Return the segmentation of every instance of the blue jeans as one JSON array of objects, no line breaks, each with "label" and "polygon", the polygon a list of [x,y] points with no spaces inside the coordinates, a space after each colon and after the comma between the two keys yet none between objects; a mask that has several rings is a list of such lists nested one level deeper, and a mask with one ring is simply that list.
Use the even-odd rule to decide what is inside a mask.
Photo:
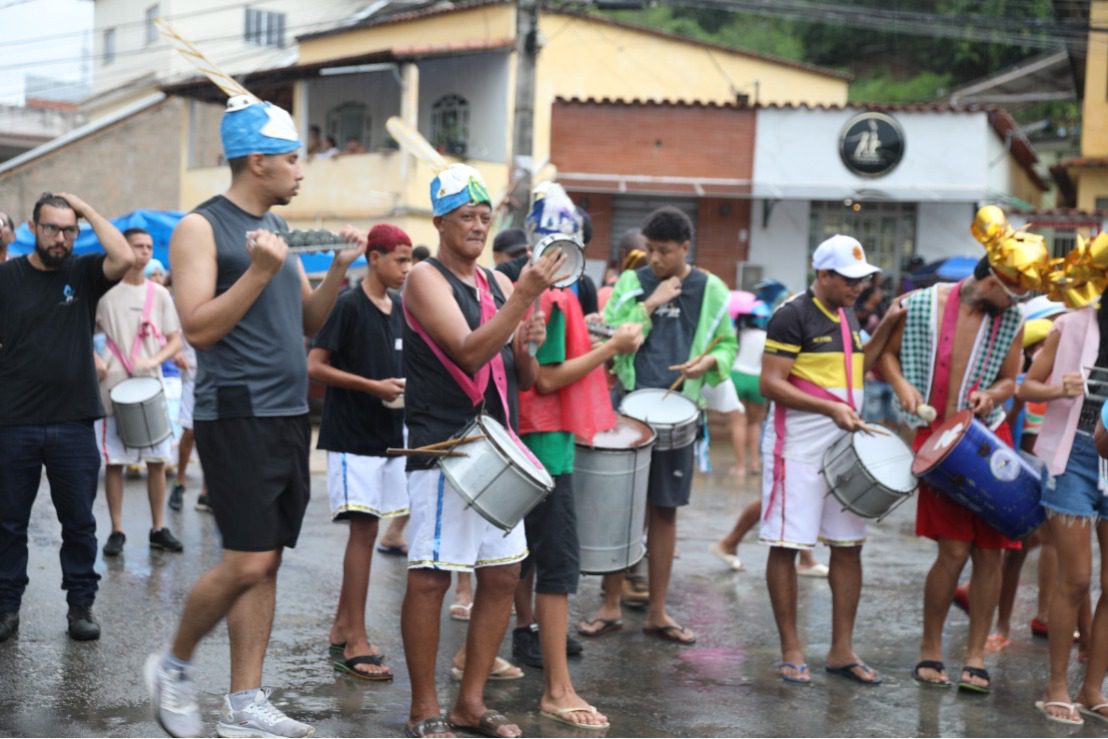
[{"label": "blue jeans", "polygon": [[97,492],[100,463],[92,422],[71,422],[52,425],[22,426],[0,426],[0,612],[18,611],[27,582],[28,542],[27,532],[31,511],[40,483],[42,467],[46,467],[51,496],[62,531],[60,558],[62,574],[62,588],[66,590],[69,605],[79,607],[92,606],[100,577],[93,569],[97,554],[96,521],[91,507]]},{"label": "blue jeans", "polygon": [[1078,517],[1108,519],[1108,500],[1099,489],[1098,456],[1092,435],[1088,433],[1076,432],[1072,448],[1064,471],[1049,482],[1043,492],[1041,503],[1049,512]]}]

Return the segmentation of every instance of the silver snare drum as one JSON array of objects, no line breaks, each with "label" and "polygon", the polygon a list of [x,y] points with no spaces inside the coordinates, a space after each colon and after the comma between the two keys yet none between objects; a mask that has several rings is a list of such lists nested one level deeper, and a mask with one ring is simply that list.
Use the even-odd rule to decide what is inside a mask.
[{"label": "silver snare drum", "polygon": [[669,450],[683,448],[695,442],[701,413],[694,402],[677,392],[668,392],[663,389],[641,389],[628,394],[620,404],[619,412],[650,425],[658,435],[654,448],[658,450]]},{"label": "silver snare drum", "polygon": [[488,522],[508,533],[553,490],[554,484],[546,469],[529,458],[503,426],[489,415],[481,414],[456,437],[484,435],[485,439],[455,447],[466,455],[461,457],[442,457],[439,462],[440,469],[455,491]]},{"label": "silver snare drum", "polygon": [[821,472],[831,493],[842,505],[844,510],[849,510],[862,517],[881,520],[916,491],[917,481],[910,469],[914,458],[910,448],[897,436],[855,432],[841,437],[825,451]]},{"label": "silver snare drum", "polygon": [[144,448],[153,446],[167,439],[173,432],[169,421],[167,404],[162,383],[155,377],[132,377],[121,382],[111,389],[109,394],[114,410],[119,435],[125,446],[131,448]]}]

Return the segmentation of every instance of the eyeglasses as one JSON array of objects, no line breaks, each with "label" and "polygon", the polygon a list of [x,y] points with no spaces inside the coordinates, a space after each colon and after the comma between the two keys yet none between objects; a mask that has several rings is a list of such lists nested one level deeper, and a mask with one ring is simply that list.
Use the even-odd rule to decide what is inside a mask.
[{"label": "eyeglasses", "polygon": [[48,236],[55,236],[60,233],[67,239],[75,238],[79,231],[78,226],[68,226],[64,227],[49,223],[37,224]]},{"label": "eyeglasses", "polygon": [[1034,297],[1035,293],[1031,290],[1021,293],[1013,292],[998,276],[995,281],[999,285],[1011,302],[1016,303],[1022,303],[1027,301]]},{"label": "eyeglasses", "polygon": [[867,286],[872,282],[873,276],[871,275],[855,278],[847,277],[837,272],[832,272],[837,276],[849,287],[853,288],[860,285]]}]

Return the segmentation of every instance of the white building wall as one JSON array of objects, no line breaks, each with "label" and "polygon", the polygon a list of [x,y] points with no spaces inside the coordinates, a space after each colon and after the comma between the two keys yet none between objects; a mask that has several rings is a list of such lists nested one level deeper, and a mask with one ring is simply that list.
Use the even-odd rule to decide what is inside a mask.
[{"label": "white building wall", "polygon": [[762,218],[764,201],[755,199],[752,204],[751,213],[750,246],[748,263],[761,266],[765,277],[776,279],[787,285],[792,292],[802,290],[806,287],[808,268],[807,258],[810,208],[808,201],[792,200],[779,201],[773,207],[767,226],[763,227]]},{"label": "white building wall", "polygon": [[505,162],[507,158],[507,140],[504,134],[508,119],[509,53],[486,53],[419,61],[419,77],[420,81],[418,123],[419,130],[430,139],[432,104],[444,95],[452,93],[462,96],[468,101],[470,114],[467,157],[491,162]]},{"label": "white building wall", "polygon": [[972,203],[920,203],[917,212],[917,231],[916,254],[928,262],[952,256],[980,256],[984,254],[982,247],[973,238],[969,230],[977,207]]}]

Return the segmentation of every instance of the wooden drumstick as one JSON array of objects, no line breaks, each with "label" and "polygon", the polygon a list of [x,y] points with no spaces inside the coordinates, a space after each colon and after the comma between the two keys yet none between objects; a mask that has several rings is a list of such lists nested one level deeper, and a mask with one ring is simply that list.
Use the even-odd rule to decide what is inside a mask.
[{"label": "wooden drumstick", "polygon": [[446,450],[451,449],[457,446],[483,440],[487,438],[484,434],[478,434],[464,437],[448,439],[444,441],[426,445],[417,448],[415,449],[424,451],[431,450]]},{"label": "wooden drumstick", "polygon": [[443,449],[439,450],[431,449],[416,449],[388,448],[385,453],[390,456],[417,456],[422,455],[436,457],[464,457],[469,456],[465,453]]},{"label": "wooden drumstick", "polygon": [[[709,355],[712,350],[721,342],[723,337],[717,335],[704,351],[698,357],[684,364],[694,364]],[[688,377],[683,369],[678,376],[663,395],[663,401],[671,393]],[[671,370],[681,365],[670,366]]]}]

